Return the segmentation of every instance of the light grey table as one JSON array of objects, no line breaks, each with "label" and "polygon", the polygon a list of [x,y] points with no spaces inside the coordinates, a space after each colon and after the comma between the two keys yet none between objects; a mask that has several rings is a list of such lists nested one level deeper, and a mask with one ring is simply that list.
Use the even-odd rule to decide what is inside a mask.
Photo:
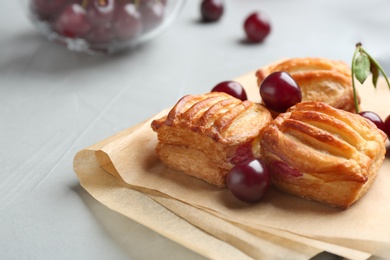
[{"label": "light grey table", "polygon": [[[357,1],[353,0],[322,0],[226,1],[225,14],[220,22],[213,24],[199,24],[199,1],[189,0],[180,16],[172,26],[154,40],[131,52],[111,57],[98,57],[72,53],[46,40],[38,34],[25,16],[19,2],[2,0],[0,4],[0,247],[0,259],[201,259],[202,257],[148,229],[108,209],[96,201],[81,188],[72,168],[72,161],[76,151],[140,122],[172,104],[184,94],[207,92],[218,82],[236,77],[281,58],[292,57],[318,56],[351,61],[355,43],[361,41],[368,50],[383,63],[386,70],[390,69],[390,2],[386,0]],[[255,10],[262,10],[270,16],[273,28],[271,35],[263,44],[243,44],[244,35],[242,24],[247,14]]]}]

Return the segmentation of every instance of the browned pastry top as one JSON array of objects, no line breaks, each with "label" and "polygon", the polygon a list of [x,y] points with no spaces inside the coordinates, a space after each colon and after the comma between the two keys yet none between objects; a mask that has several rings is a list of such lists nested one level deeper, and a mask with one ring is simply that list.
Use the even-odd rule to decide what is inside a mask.
[{"label": "browned pastry top", "polygon": [[289,73],[290,75],[302,72],[309,71],[335,71],[349,78],[351,77],[351,72],[349,66],[344,61],[331,60],[323,58],[295,58],[289,59],[271,64],[270,65],[258,70],[256,73],[257,78],[262,81],[267,76],[271,73],[277,71],[284,71]]},{"label": "browned pastry top", "polygon": [[355,109],[353,94],[352,81],[350,68],[345,62],[320,58],[295,58],[289,59],[268,65],[256,71],[257,82],[260,87],[263,80],[270,74],[277,71],[283,71],[289,73],[299,86],[302,92],[302,101],[324,102],[334,107],[348,111],[354,111]]},{"label": "browned pastry top", "polygon": [[204,134],[221,143],[232,145],[252,140],[259,135],[259,131],[271,121],[271,116],[268,110],[262,105],[254,103],[250,101],[242,101],[227,94],[220,92],[212,92],[200,95],[187,95],[181,98],[170,111],[167,116],[152,122],[152,127],[155,132],[164,124],[167,126],[184,128],[188,128],[196,132]]},{"label": "browned pastry top", "polygon": [[376,127],[373,123],[359,115],[336,109],[324,103],[310,102],[298,103],[288,112],[280,115],[265,129],[262,141],[262,151],[269,153],[301,172],[310,174],[326,181],[344,180],[349,181],[365,182],[369,173],[371,164],[375,161],[377,156],[382,156],[386,135]]}]

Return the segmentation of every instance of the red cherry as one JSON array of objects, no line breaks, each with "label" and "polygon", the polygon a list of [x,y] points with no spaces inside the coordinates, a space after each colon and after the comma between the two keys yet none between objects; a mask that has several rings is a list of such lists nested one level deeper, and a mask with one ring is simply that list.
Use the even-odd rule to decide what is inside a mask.
[{"label": "red cherry", "polygon": [[60,15],[55,22],[54,27],[56,32],[63,36],[71,38],[75,38],[80,37],[86,34],[92,28],[86,16],[86,12],[81,5],[75,3],[68,5],[65,9]]},{"label": "red cherry", "polygon": [[120,4],[116,5],[115,20],[114,18],[113,29],[116,37],[121,40],[126,40],[134,38],[139,35],[142,29],[141,24],[141,18],[139,13],[135,5],[136,4],[128,3],[126,4]]},{"label": "red cherry", "polygon": [[214,22],[218,20],[219,20],[223,13],[224,8],[224,4],[222,0],[203,0],[201,4],[200,9],[203,20],[203,21],[208,22]]},{"label": "red cherry", "polygon": [[369,111],[363,111],[359,113],[359,114],[367,119],[368,119],[375,124],[378,128],[379,129],[385,132],[385,125],[380,116],[373,112]]},{"label": "red cherry", "polygon": [[250,42],[261,42],[267,37],[271,30],[271,26],[267,15],[261,12],[257,12],[250,14],[246,19],[244,23],[244,30]]},{"label": "red cherry", "polygon": [[90,0],[87,7],[87,16],[91,24],[98,25],[103,25],[108,23],[112,20],[114,16],[115,4],[115,0]]},{"label": "red cherry", "polygon": [[148,1],[148,2],[144,4],[139,7],[139,11],[141,16],[142,26],[143,30],[146,32],[151,30],[163,22],[164,15],[165,11],[165,7],[163,3],[159,2]]},{"label": "red cherry", "polygon": [[302,101],[302,95],[301,91],[299,87],[293,78],[286,72],[273,72],[268,76],[264,79],[260,86],[260,94],[263,101],[268,108],[277,112],[285,112],[289,108],[294,105]]},{"label": "red cherry", "polygon": [[227,184],[228,188],[235,197],[243,201],[248,202],[256,202],[264,198],[270,186],[270,175],[264,163],[257,159],[248,159],[236,165],[228,172],[227,178]]},{"label": "red cherry", "polygon": [[242,85],[237,82],[233,81],[225,81],[216,85],[212,90],[212,92],[224,92],[243,101],[247,100],[247,95],[244,88],[243,89]]},{"label": "red cherry", "polygon": [[384,126],[385,132],[390,139],[390,115],[385,119]]},{"label": "red cherry", "polygon": [[85,38],[89,43],[94,44],[99,44],[108,43],[112,41],[114,37],[113,35],[112,28],[110,25],[111,24],[105,24],[107,25],[94,26],[91,30],[85,37]]},{"label": "red cherry", "polygon": [[38,15],[39,19],[46,21],[50,20],[57,16],[65,7],[66,3],[67,4],[68,0],[32,0],[31,3],[32,10]]}]

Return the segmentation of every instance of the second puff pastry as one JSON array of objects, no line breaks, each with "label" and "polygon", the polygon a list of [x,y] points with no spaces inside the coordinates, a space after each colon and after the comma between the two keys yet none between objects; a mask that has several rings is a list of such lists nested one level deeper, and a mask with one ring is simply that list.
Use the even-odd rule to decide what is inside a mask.
[{"label": "second puff pastry", "polygon": [[262,155],[271,173],[273,184],[282,191],[341,208],[347,208],[366,193],[374,180],[385,156],[385,143],[387,139],[386,135],[371,122],[359,115],[334,108],[324,103],[318,102],[307,102],[298,104],[285,113],[281,114],[264,130],[261,142],[261,149]]},{"label": "second puff pastry", "polygon": [[291,76],[301,88],[303,102],[311,101],[318,102],[324,102],[336,108],[342,109],[347,111],[354,112],[355,110],[351,75],[351,71],[349,67],[345,62],[320,58],[315,58],[309,57],[307,58],[293,58],[274,63],[259,69],[256,72],[258,86],[260,86],[263,80],[270,74],[277,71],[284,71],[290,74]]},{"label": "second puff pastry", "polygon": [[192,176],[202,179],[218,187],[226,187],[226,176],[229,170],[237,163],[251,157],[260,157],[260,136],[264,127],[268,125],[272,119],[270,112],[262,105],[240,100],[222,92],[212,92],[201,95],[187,95],[180,99],[167,115],[152,122],[152,129],[157,133],[158,141],[156,151],[161,161],[168,166]]}]

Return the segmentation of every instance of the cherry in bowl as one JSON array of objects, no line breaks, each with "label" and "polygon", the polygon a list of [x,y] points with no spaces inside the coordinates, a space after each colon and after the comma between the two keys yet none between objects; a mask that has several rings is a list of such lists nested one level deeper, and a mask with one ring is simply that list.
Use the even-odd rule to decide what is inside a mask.
[{"label": "cherry in bowl", "polygon": [[270,175],[268,170],[266,166],[263,162],[258,159],[251,158],[243,161],[235,165],[229,172],[227,176],[227,186],[230,191],[234,196],[240,200],[253,203],[262,200],[268,192],[270,185]]},{"label": "cherry in bowl", "polygon": [[22,0],[25,5],[32,22],[38,30],[51,41],[57,42],[71,50],[76,51],[90,53],[115,53],[138,45],[155,37],[172,23],[178,15],[184,5],[185,0],[142,0],[138,1],[128,0],[40,0]]}]

